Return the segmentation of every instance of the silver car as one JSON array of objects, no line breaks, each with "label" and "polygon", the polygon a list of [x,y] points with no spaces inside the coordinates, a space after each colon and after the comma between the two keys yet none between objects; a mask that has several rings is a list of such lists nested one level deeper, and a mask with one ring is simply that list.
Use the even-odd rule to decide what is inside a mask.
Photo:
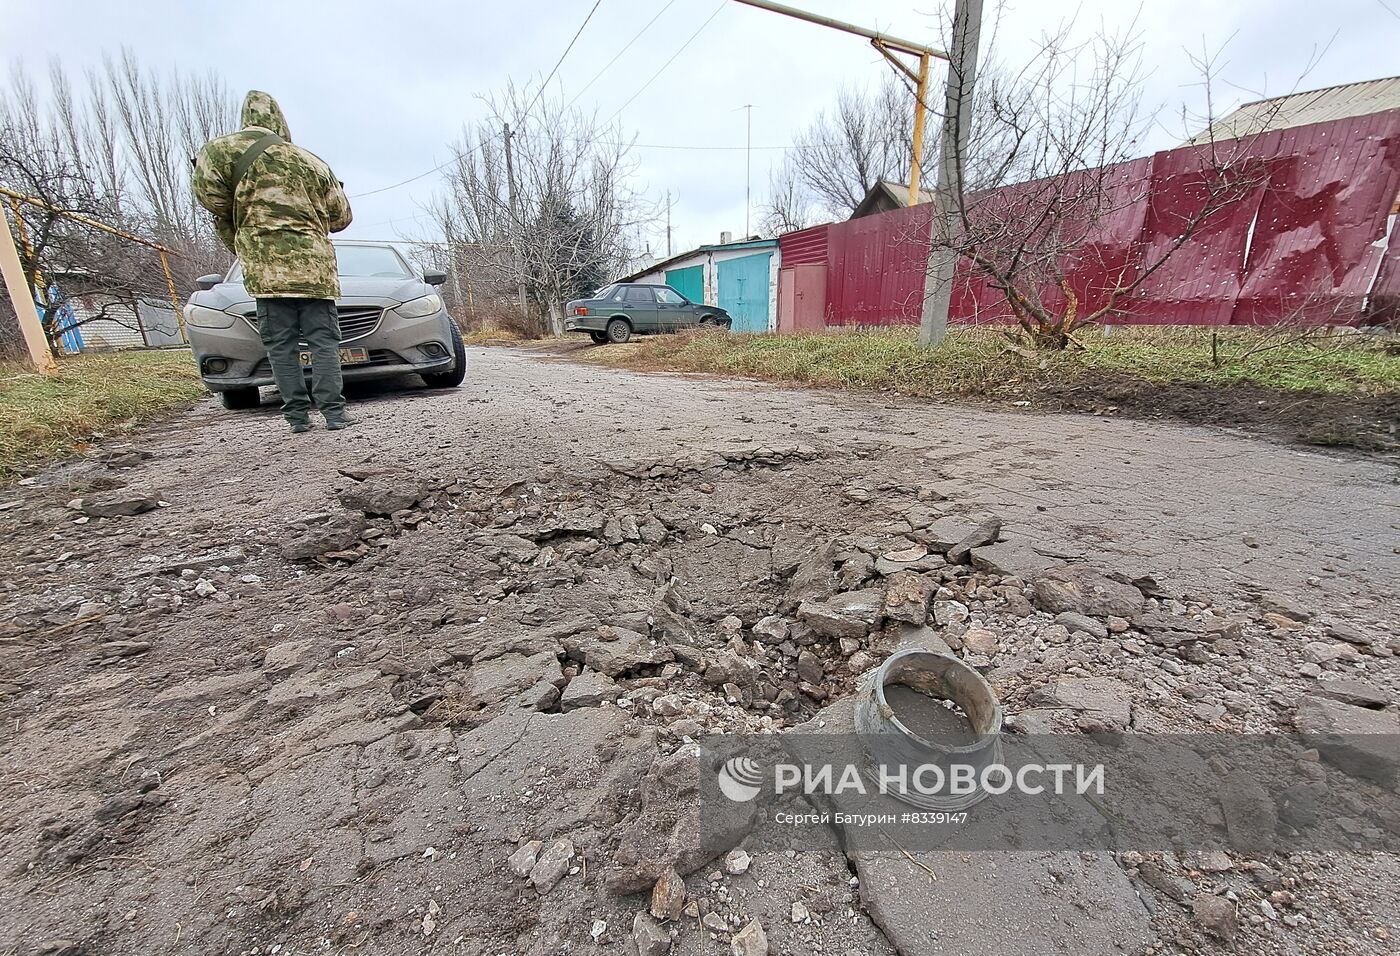
[{"label": "silver car", "polygon": [[[446,273],[429,270],[419,276],[391,244],[340,240],[335,244],[342,295],[337,301],[341,334],[341,357],[344,379],[352,381],[417,374],[432,388],[450,388],[461,384],[466,370],[466,355],[460,332],[434,288],[446,281]],[[226,276],[209,275],[199,278],[184,310],[186,328],[204,385],[219,394],[227,409],[250,409],[260,405],[259,387],[274,385],[268,358],[258,333],[255,303],[244,288],[241,265],[236,262]],[[303,353],[302,362],[310,375],[310,353]]]}]

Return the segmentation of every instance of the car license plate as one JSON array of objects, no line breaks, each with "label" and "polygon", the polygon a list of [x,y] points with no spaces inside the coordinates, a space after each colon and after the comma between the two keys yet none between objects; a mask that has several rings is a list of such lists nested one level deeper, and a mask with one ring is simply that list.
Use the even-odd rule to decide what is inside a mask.
[{"label": "car license plate", "polygon": [[[340,348],[339,353],[341,365],[366,363],[369,359],[367,350],[363,348]],[[312,354],[308,349],[300,352],[301,364],[305,367],[310,367],[312,363]]]}]

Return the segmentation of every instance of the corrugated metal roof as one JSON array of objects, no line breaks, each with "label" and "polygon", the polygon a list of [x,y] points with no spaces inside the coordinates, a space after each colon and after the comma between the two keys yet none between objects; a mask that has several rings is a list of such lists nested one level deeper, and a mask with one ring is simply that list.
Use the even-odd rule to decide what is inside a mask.
[{"label": "corrugated metal roof", "polygon": [[1270,130],[1279,130],[1400,109],[1400,76],[1330,87],[1246,103],[1185,143],[1189,145],[1240,137]]}]

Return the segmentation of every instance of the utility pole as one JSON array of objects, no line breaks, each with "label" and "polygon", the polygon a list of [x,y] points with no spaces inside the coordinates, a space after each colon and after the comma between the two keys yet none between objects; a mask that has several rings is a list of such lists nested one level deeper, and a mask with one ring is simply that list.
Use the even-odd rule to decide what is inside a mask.
[{"label": "utility pole", "polygon": [[514,135],[508,123],[503,125],[503,133],[508,184],[508,200],[511,223],[511,239],[512,265],[517,277],[517,295],[521,316],[528,319],[521,250],[519,245],[520,221],[517,210],[515,178],[514,173],[512,140]]},{"label": "utility pole", "polygon": [[958,255],[952,241],[961,230],[961,209],[963,201],[963,179],[967,140],[971,121],[973,92],[978,61],[982,0],[957,0],[954,13],[952,50],[945,96],[945,112],[940,145],[939,167],[921,313],[919,344],[926,346],[940,345],[946,337],[954,278]]},{"label": "utility pole", "polygon": [[672,208],[670,191],[668,189],[666,197],[666,252],[668,259],[672,254],[672,237],[671,214],[671,208]]},{"label": "utility pole", "polygon": [[[919,204],[924,130],[924,114],[927,108],[930,58],[950,59],[948,54],[927,46],[769,0],[736,0],[741,3],[869,39],[879,53],[913,82],[916,88],[911,167],[910,172],[907,205]],[[893,56],[895,52],[917,57],[919,61],[917,71]],[[980,0],[978,4],[980,23]]]},{"label": "utility pole", "polygon": [[751,193],[751,128],[752,104],[747,104],[741,108],[746,111],[746,191],[745,226],[744,239],[748,240],[751,234],[750,227]]}]

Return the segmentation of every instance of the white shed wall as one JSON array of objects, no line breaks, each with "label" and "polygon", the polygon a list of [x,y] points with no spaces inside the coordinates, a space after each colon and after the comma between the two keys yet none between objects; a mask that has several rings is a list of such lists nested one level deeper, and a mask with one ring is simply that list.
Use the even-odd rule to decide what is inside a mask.
[{"label": "white shed wall", "polygon": [[718,306],[718,277],[717,262],[769,252],[769,282],[768,331],[776,331],[777,315],[778,282],[780,267],[779,247],[775,246],[767,247],[700,251],[690,256],[669,262],[663,267],[657,267],[636,277],[633,281],[641,283],[665,284],[665,272],[703,265],[704,305]]}]

